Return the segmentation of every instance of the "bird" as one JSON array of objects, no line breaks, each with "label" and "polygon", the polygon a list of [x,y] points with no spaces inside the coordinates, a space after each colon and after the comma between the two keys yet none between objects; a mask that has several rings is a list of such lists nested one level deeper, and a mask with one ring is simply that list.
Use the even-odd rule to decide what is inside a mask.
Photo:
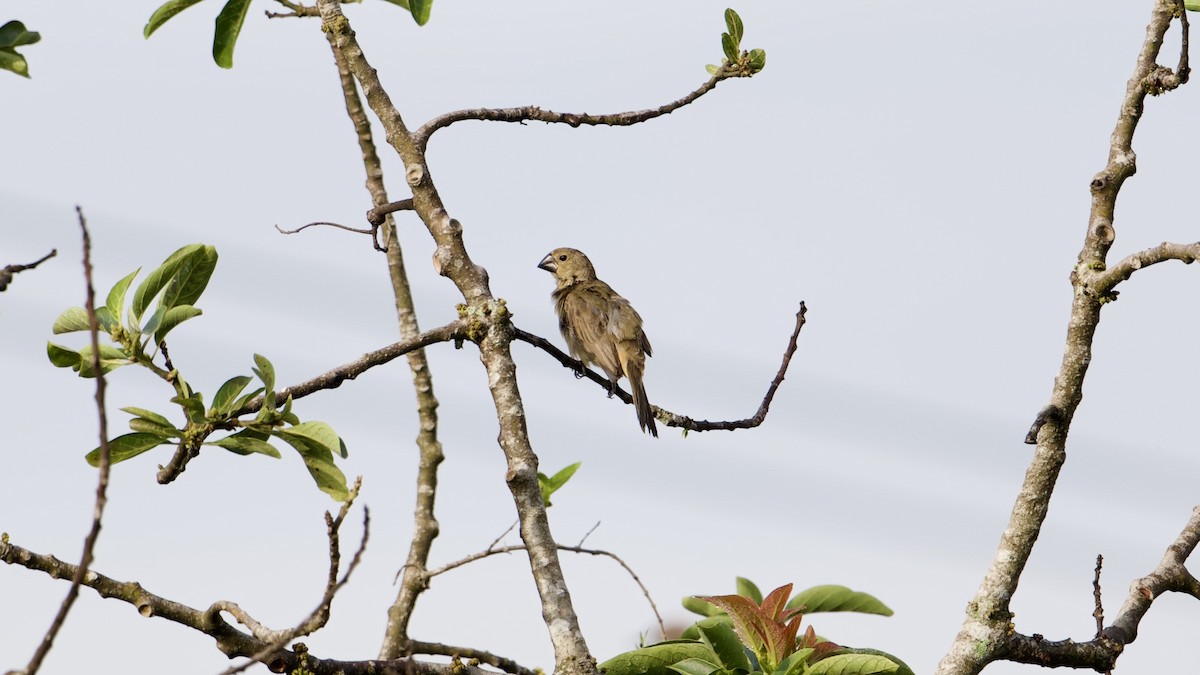
[{"label": "bird", "polygon": [[572,248],[557,248],[543,258],[537,267],[554,274],[557,288],[552,292],[561,332],[572,355],[586,366],[595,365],[605,372],[611,383],[609,395],[614,393],[619,379],[624,376],[629,382],[640,428],[654,437],[658,436],[654,415],[644,387],[645,358],[652,355],[652,347],[644,331],[642,318],[626,299],[618,294],[605,282],[597,278],[593,264],[583,252]]}]

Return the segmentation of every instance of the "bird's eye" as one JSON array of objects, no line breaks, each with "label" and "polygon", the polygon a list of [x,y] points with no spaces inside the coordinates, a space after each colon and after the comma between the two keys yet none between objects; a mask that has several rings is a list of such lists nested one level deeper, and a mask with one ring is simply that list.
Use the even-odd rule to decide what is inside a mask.
[{"label": "bird's eye", "polygon": [[564,261],[567,259],[567,255],[565,254],[560,254],[560,256],[558,257],[560,261]]}]

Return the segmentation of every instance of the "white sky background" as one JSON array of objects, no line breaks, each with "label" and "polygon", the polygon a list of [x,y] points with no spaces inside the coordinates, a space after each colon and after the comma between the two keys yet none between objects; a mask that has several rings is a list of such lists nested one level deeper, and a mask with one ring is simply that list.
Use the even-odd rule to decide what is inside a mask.
[{"label": "white sky background", "polygon": [[[1067,278],[1086,228],[1089,180],[1099,168],[1152,3],[1142,2],[887,3],[781,2],[740,4],[748,46],[767,50],[767,70],[752,80],[727,81],[690,107],[631,129],[466,122],[438,132],[429,147],[431,173],[470,250],[524,328],[560,343],[540,257],[560,244],[587,250],[602,276],[639,309],[655,347],[646,382],[653,403],[701,419],[751,415],[776,369],[800,299],[811,308],[792,369],[763,428],[735,433],[640,435],[633,413],[526,344],[513,345],[532,438],[546,471],[584,462],[550,513],[559,541],[574,544],[599,520],[587,544],[618,552],[637,571],[670,621],[683,623],[682,595],[730,592],[739,573],[762,585],[840,583],[878,595],[896,616],[814,615],[816,629],[838,642],[887,649],[928,673],[950,644],[997,544],[1032,449],[1021,442],[1058,369],[1071,294]],[[87,210],[99,293],[139,265],[149,270],[185,243],[213,243],[222,257],[197,319],[172,333],[171,356],[191,382],[209,395],[230,375],[248,373],[255,351],[274,360],[282,385],[301,381],[397,339],[384,261],[363,238],[328,229],[285,238],[272,228],[328,219],[359,225],[370,201],[328,47],[315,20],[266,21],[256,2],[228,73],[210,61],[214,0],[185,11],[147,42],[140,31],[157,2],[51,4],[7,1],[4,13],[43,33],[43,42],[25,49],[34,79],[0,76],[4,115],[0,169],[0,264],[30,262],[56,246],[61,254],[0,294],[0,526],[17,544],[74,562],[89,521],[96,473],[81,458],[96,442],[93,383],[49,366],[44,350],[55,315],[83,300],[75,203]],[[1020,631],[1086,641],[1093,633],[1091,578],[1095,554],[1105,554],[1106,611],[1116,613],[1131,580],[1151,570],[1196,505],[1197,270],[1172,262],[1139,272],[1105,312],[1058,492],[1013,606]],[[719,59],[724,2],[649,3],[634,10],[592,3],[441,1],[424,29],[383,1],[347,8],[364,47],[411,127],[459,107],[527,105],[592,114],[654,107],[692,91]],[[228,598],[275,628],[295,623],[319,600],[327,562],[322,511],[332,507],[286,447],[281,462],[208,450],[170,487],[153,482],[166,447],[116,467],[94,569],[198,608]],[[373,533],[364,564],[336,602],[331,625],[305,642],[322,658],[374,658],[412,524],[416,421],[408,368],[402,359],[298,403],[300,416],[333,423],[351,449],[344,473],[364,475]],[[478,350],[429,349],[445,447],[434,566],[484,548],[515,519]],[[413,637],[492,650],[531,666],[552,667],[552,653],[524,558],[512,554],[436,578],[413,619]],[[1113,259],[1166,240],[1196,241],[1194,174],[1200,92],[1195,83],[1149,104],[1135,143],[1140,169],[1121,194]],[[209,638],[84,590],[43,672],[213,673],[228,664]],[[602,659],[633,646],[652,618],[635,584],[611,560],[563,557],[591,649]],[[0,669],[24,665],[68,585],[16,566],[0,570]],[[1119,666],[1130,673],[1174,670],[1180,643],[1200,625],[1194,602],[1169,597],[1157,602]],[[423,329],[452,320],[458,293],[430,267],[431,239],[414,217],[401,215],[400,229]],[[111,433],[123,433],[128,405],[170,412],[168,388],[147,374],[124,368],[108,379]],[[377,131],[393,198],[404,198],[403,171]],[[345,536],[350,549],[360,528],[357,508]],[[999,664],[988,672],[1031,672],[1033,667]]]}]

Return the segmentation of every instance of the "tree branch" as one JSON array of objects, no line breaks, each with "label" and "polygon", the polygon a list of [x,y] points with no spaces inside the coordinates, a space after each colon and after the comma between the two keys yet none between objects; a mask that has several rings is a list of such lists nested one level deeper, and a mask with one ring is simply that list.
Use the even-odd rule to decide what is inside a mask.
[{"label": "tree branch", "polygon": [[[733,430],[757,427],[764,422],[774,397],[785,376],[791,360],[797,348],[798,335],[806,322],[806,305],[802,301],[796,316],[796,323],[783,356],[781,364],[755,414],[751,417],[739,420],[719,421],[697,420],[668,411],[658,406],[652,406],[657,419],[667,426],[682,428],[686,432],[694,431],[699,432],[715,430]],[[606,394],[610,392],[626,404],[633,404],[631,395],[618,386],[614,388],[610,380],[590,369],[543,338],[514,327],[514,337],[545,351],[559,361],[563,366],[583,375],[603,388]]]},{"label": "tree branch", "polygon": [[[434,514],[437,489],[437,469],[445,457],[438,436],[437,400],[434,394],[432,378],[425,352],[421,349],[410,352],[407,356],[417,403],[419,462],[415,495],[414,522],[404,578],[399,587],[396,599],[390,607],[379,657],[389,659],[404,656],[408,635],[408,625],[417,600],[424,588],[417,580],[408,576],[407,570],[424,570],[434,540],[441,529]],[[366,175],[365,186],[370,194],[373,207],[367,213],[373,232],[383,231],[385,244],[375,248],[385,250],[401,338],[409,339],[419,333],[414,301],[392,212],[413,208],[412,198],[391,203],[384,183],[382,164],[374,141],[370,123],[344,53],[339,49],[332,34],[327,32],[326,37],[336,65],[347,114],[353,124]]]},{"label": "tree branch", "polygon": [[[451,341],[459,342],[470,339],[468,322],[457,320],[445,325],[367,353],[354,360],[301,383],[280,390],[275,394],[278,401],[285,401],[288,397],[299,399],[319,391],[337,388],[347,380],[352,380],[372,368],[382,365],[402,356],[436,343]],[[261,409],[264,397],[260,394],[233,415],[238,416],[256,412]]]},{"label": "tree branch", "polygon": [[407,647],[408,652],[412,654],[441,655],[468,659],[475,662],[484,663],[514,675],[537,675],[543,671],[539,670],[534,670],[522,666],[511,659],[495,655],[485,651],[476,649],[415,640],[410,640]]},{"label": "tree branch", "polygon": [[1170,71],[1156,64],[1164,36],[1175,18],[1183,12],[1182,0],[1155,0],[1152,16],[1111,137],[1107,164],[1091,181],[1091,207],[1087,230],[1072,277],[1073,298],[1062,362],[1052,388],[1050,402],[1043,409],[1030,432],[1036,442],[1035,451],[992,562],[973,599],[969,602],[962,628],[936,670],[937,675],[976,675],[990,662],[1001,659],[1024,661],[1051,652],[1035,650],[1030,642],[1015,642],[1010,604],[1048,511],[1050,498],[1066,456],[1066,441],[1074,412],[1082,400],[1084,379],[1092,357],[1092,347],[1102,307],[1109,298],[1095,293],[1106,266],[1105,260],[1115,238],[1114,215],[1116,201],[1123,182],[1137,170],[1132,140],[1143,111],[1146,95],[1163,93],[1187,80],[1186,57],[1181,60],[1181,72],[1168,77]]},{"label": "tree branch", "polygon": [[[82,234],[83,268],[86,290],[85,308],[88,318],[94,372],[96,381],[95,401],[98,415],[99,454],[98,477],[90,530],[86,535],[79,565],[73,570],[71,585],[46,633],[23,671],[24,675],[35,675],[40,668],[78,595],[79,589],[93,559],[95,545],[101,529],[103,513],[107,502],[106,494],[110,472],[110,458],[105,401],[106,381],[102,367],[98,335],[99,329],[95,309],[95,296],[91,258],[91,239],[81,207],[75,207]],[[34,267],[55,254],[56,250],[31,265]]]},{"label": "tree branch", "polygon": [[[558,544],[556,549],[563,551],[609,557],[619,564],[630,576],[639,587],[647,600],[655,616],[661,633],[665,640],[666,632],[665,624],[649,591],[640,578],[626,562],[614,553],[605,550],[584,548],[580,546],[571,546]],[[470,563],[495,555],[528,550],[525,545],[514,545],[499,547],[493,545],[482,551],[467,556],[458,560],[425,572],[425,579],[427,584],[429,579]]]},{"label": "tree branch", "polygon": [[1131,277],[1139,269],[1170,260],[1179,260],[1186,264],[1190,264],[1200,257],[1200,243],[1184,244],[1165,242],[1157,246],[1129,255],[1110,268],[1096,275],[1091,282],[1096,293],[1103,297],[1115,298],[1117,292],[1113,290],[1115,286]]},{"label": "tree branch", "polygon": [[36,261],[28,264],[18,264],[8,265],[0,269],[0,292],[3,292],[12,281],[16,273],[31,269],[34,269],[47,260],[57,255],[57,249],[52,249],[49,253]]},{"label": "tree branch", "polygon": [[472,261],[464,246],[461,224],[449,216],[434,184],[421,146],[416,143],[357,41],[350,24],[336,0],[318,0],[323,28],[346,60],[368,104],[383,125],[387,139],[405,164],[406,180],[413,193],[413,206],[436,243],[434,270],[453,281],[465,300],[461,315],[479,323],[483,331],[478,342],[499,425],[499,442],[507,461],[506,479],[519,516],[521,537],[528,547],[531,569],[541,602],[543,618],[555,651],[555,670],[562,675],[594,675],[596,663],[589,651],[572,604],[548,522],[537,479],[538,460],[531,446],[510,348],[512,333],[511,318],[503,302],[495,299],[490,288],[486,270]]},{"label": "tree branch", "polygon": [[571,113],[561,113],[542,109],[536,106],[527,106],[508,108],[478,108],[459,110],[441,115],[427,122],[413,134],[413,141],[423,153],[433,133],[454,123],[470,120],[524,123],[529,120],[547,123],[562,123],[574,127],[584,125],[629,126],[648,121],[670,113],[689,104],[715,88],[718,83],[725,79],[750,76],[747,71],[725,64],[713,76],[698,88],[681,98],[652,109],[605,114]]}]

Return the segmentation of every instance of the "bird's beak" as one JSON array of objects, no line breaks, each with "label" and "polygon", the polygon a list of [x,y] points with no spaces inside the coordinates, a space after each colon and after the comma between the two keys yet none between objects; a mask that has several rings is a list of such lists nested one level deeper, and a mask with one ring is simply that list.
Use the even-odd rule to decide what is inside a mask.
[{"label": "bird's beak", "polygon": [[552,273],[556,272],[557,267],[551,255],[547,254],[540,262],[537,267]]}]

